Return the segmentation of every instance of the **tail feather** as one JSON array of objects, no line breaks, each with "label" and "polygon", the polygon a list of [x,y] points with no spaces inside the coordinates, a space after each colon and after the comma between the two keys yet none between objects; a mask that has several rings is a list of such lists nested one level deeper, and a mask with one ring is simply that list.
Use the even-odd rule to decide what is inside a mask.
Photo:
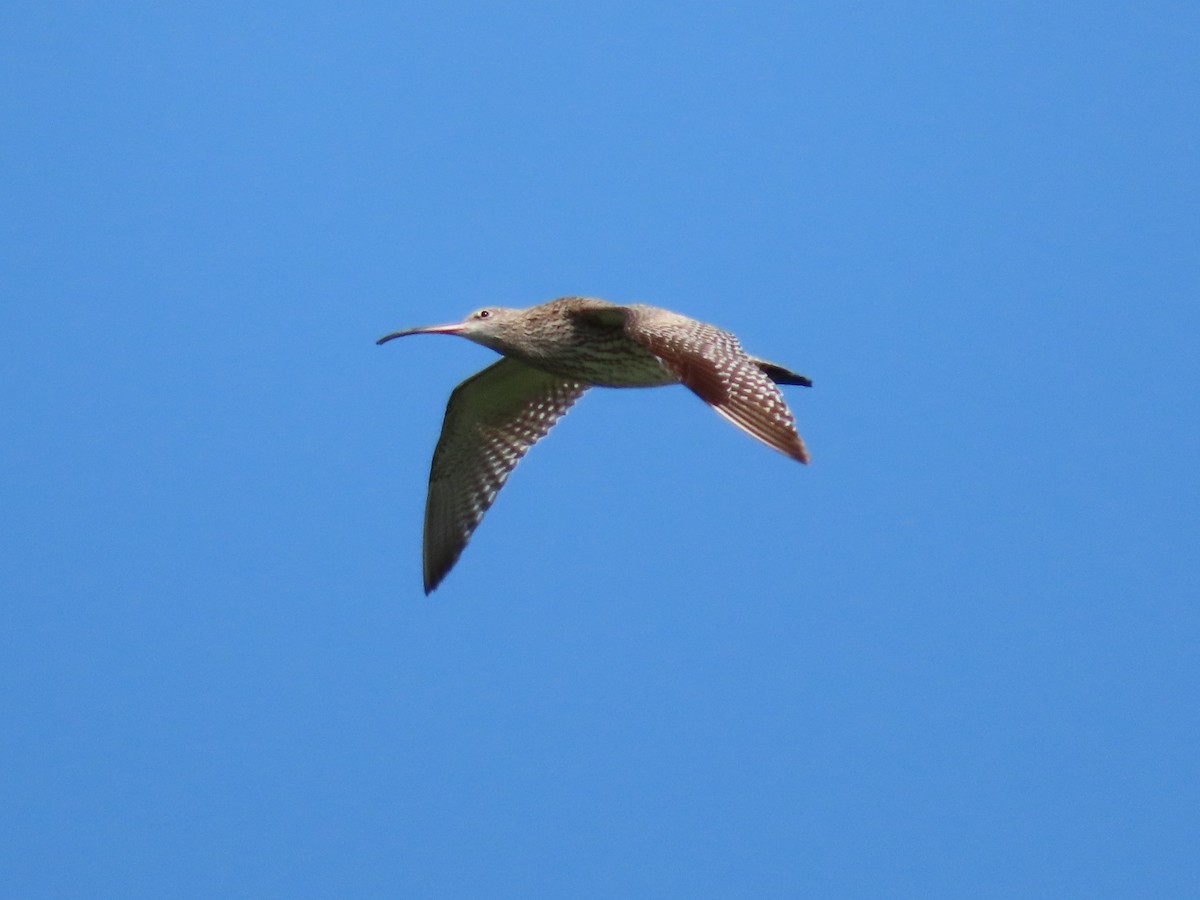
[{"label": "tail feather", "polygon": [[763,373],[767,375],[772,381],[778,384],[797,385],[808,387],[812,387],[812,381],[807,377],[791,371],[779,365],[763,360],[754,357],[753,361]]}]

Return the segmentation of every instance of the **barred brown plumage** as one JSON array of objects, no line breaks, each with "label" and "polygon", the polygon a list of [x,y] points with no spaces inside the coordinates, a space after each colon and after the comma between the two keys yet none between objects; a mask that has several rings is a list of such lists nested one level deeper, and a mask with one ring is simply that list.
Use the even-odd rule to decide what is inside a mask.
[{"label": "barred brown plumage", "polygon": [[461,383],[451,394],[433,461],[425,517],[423,564],[425,593],[430,593],[448,573],[517,462],[589,387],[644,387],[683,383],[734,425],[761,442],[804,464],[810,459],[776,383],[811,386],[809,379],[775,364],[747,355],[734,334],[661,308],[643,305],[618,305],[594,298],[564,297],[527,309],[489,307],[477,310],[460,323],[416,328],[385,335],[377,344],[411,334],[456,334],[500,352],[506,357]]}]

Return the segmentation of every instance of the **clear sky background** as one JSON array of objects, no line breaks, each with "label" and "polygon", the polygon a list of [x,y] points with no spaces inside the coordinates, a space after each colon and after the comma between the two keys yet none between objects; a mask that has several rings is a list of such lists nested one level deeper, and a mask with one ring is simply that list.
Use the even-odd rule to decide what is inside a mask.
[{"label": "clear sky background", "polygon": [[[0,895],[15,897],[1180,897],[1200,893],[1199,565],[1200,555],[1200,8],[1194,3],[943,4],[9,3],[0,17],[0,299],[0,610]],[[420,592],[420,538],[428,465],[450,389],[495,356],[463,340],[427,337],[376,348],[374,338],[401,327],[451,321],[484,304],[527,306],[569,292],[665,306],[736,331],[750,350],[811,375],[816,387],[785,389],[814,459],[806,469],[739,434],[683,389],[590,392],[519,467],[457,567],[429,600]]]}]

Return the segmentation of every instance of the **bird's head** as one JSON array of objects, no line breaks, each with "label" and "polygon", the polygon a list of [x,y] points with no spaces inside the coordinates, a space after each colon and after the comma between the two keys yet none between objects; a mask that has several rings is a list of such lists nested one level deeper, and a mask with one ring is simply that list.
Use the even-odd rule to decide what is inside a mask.
[{"label": "bird's head", "polygon": [[508,346],[507,338],[513,331],[513,327],[523,310],[500,307],[483,307],[472,312],[460,322],[443,325],[424,326],[391,333],[377,340],[377,344],[381,345],[395,338],[416,334],[448,334],[462,336],[474,342],[501,352]]}]

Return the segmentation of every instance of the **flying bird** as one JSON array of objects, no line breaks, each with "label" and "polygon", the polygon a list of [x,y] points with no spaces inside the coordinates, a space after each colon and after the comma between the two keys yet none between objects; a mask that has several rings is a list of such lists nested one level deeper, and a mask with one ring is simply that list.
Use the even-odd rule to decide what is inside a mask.
[{"label": "flying bird", "polygon": [[452,391],[433,459],[424,521],[423,570],[425,594],[432,592],[452,568],[516,463],[590,387],[651,387],[682,383],[730,422],[759,441],[803,464],[810,459],[777,384],[812,386],[809,378],[746,353],[733,333],[667,310],[647,305],[618,305],[600,299],[570,296],[524,309],[485,307],[452,324],[420,327],[388,334],[376,342],[381,345],[396,338],[416,334],[455,334],[501,353],[505,357],[462,382]]}]

